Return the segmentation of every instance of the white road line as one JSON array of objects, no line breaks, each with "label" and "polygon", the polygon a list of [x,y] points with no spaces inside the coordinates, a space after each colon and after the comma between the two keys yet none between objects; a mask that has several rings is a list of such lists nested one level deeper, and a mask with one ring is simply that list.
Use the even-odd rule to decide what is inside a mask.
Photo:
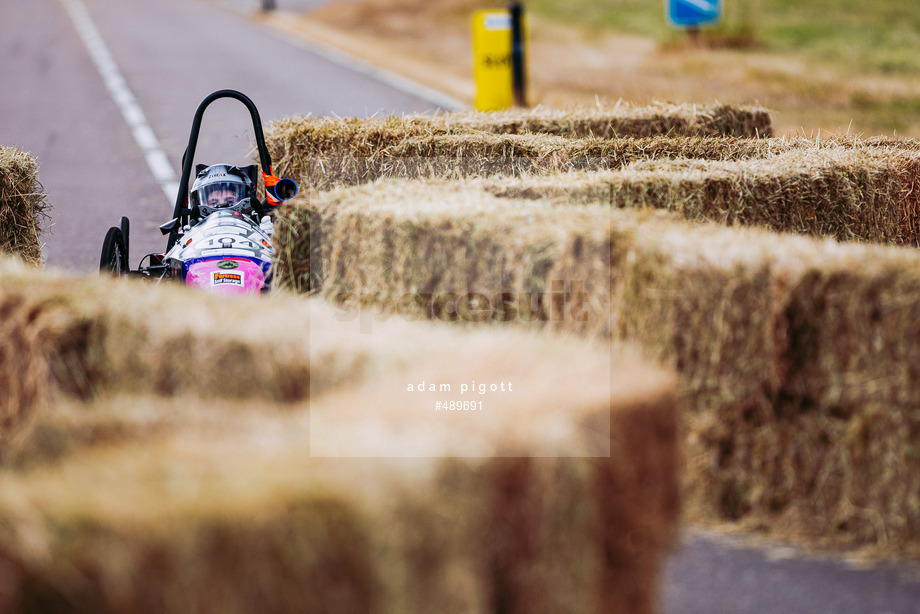
[{"label": "white road line", "polygon": [[114,59],[93,22],[82,0],[60,0],[63,6],[68,13],[77,31],[106,86],[132,133],[134,140],[144,153],[149,168],[171,207],[175,201],[179,185],[175,172],[135,97],[126,83]]}]

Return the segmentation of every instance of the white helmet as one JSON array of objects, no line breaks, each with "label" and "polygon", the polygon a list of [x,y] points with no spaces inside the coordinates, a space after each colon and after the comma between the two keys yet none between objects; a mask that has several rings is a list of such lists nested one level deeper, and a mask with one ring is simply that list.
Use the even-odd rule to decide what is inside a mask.
[{"label": "white helmet", "polygon": [[202,216],[206,216],[218,209],[234,208],[243,200],[252,196],[252,181],[244,171],[235,166],[224,164],[218,164],[205,167],[199,165],[199,171],[190,191],[190,203],[193,209],[197,206]]}]

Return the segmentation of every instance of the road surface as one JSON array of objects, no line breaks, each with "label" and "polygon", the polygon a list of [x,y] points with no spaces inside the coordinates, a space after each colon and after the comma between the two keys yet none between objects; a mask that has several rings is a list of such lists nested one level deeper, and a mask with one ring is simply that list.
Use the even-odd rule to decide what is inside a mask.
[{"label": "road surface", "polygon": [[[295,114],[354,116],[436,110],[438,103],[344,67],[264,29],[244,13],[256,0],[4,0],[0,5],[0,144],[18,146],[39,158],[41,179],[53,207],[54,227],[44,238],[47,265],[77,272],[95,271],[105,230],[125,214],[132,219],[132,256],[163,249],[165,242],[156,227],[172,215],[169,172],[177,176],[193,114],[200,100],[215,89],[234,88],[248,94],[258,105],[264,122]],[[920,577],[913,566],[897,564],[859,571],[837,560],[808,557],[786,548],[745,547],[723,537],[692,531],[666,567],[660,607],[667,614],[814,614],[920,614]],[[237,102],[219,101],[206,116],[196,161],[247,163],[251,137],[248,113]],[[279,8],[304,9],[326,0],[278,0]]]},{"label": "road surface", "polygon": [[[240,90],[255,101],[264,122],[297,114],[353,116],[431,111],[437,104],[341,67],[260,27],[240,13],[203,0],[33,0],[0,2],[0,78],[4,84],[0,104],[0,144],[16,145],[40,159],[40,177],[53,210],[54,227],[44,238],[47,265],[84,272],[97,268],[104,232],[124,214],[132,220],[132,267],[138,254],[162,250],[166,244],[156,227],[171,217],[172,205],[155,177],[118,104],[106,84],[112,77],[100,72],[70,12],[85,7],[89,20],[117,67],[115,78],[123,78],[122,97],[133,96],[146,121],[177,176],[196,106],[211,91],[228,88]],[[196,162],[247,163],[252,131],[248,112],[236,101],[222,100],[212,104],[205,116]]]},{"label": "road surface", "polygon": [[868,567],[846,563],[841,557],[818,556],[784,544],[748,546],[737,539],[697,530],[688,530],[682,545],[671,558],[665,570],[660,611],[668,614],[920,614],[920,564],[886,563]]}]

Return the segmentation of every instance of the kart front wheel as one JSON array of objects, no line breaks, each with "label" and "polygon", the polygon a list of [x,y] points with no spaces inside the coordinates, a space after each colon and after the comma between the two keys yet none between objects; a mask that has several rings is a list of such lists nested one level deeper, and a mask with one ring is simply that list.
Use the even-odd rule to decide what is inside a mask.
[{"label": "kart front wheel", "polygon": [[124,236],[120,227],[111,227],[108,231],[104,239],[100,261],[100,272],[117,276],[128,274],[129,267]]},{"label": "kart front wheel", "polygon": [[128,218],[124,216],[120,218],[119,225],[122,235],[124,250],[124,257],[126,265],[126,271],[129,267],[130,259],[130,223]]}]

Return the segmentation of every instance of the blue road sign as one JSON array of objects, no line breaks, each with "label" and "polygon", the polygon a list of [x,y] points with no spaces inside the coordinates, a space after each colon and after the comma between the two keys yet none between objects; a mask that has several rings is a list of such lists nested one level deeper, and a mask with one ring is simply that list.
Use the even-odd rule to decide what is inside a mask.
[{"label": "blue road sign", "polygon": [[689,28],[718,23],[721,17],[722,7],[722,0],[665,0],[666,16],[671,26],[682,28]]}]

